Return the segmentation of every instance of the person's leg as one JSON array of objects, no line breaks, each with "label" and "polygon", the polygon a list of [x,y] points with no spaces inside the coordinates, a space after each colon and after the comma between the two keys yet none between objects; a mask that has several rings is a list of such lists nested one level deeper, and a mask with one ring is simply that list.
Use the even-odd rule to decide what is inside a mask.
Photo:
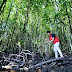
[{"label": "person's leg", "polygon": [[56,44],[54,44],[54,46],[55,58],[58,58],[58,53],[56,48]]},{"label": "person's leg", "polygon": [[55,58],[58,58],[58,53],[59,52],[55,51]]},{"label": "person's leg", "polygon": [[62,53],[59,47],[59,42],[56,43],[56,48],[60,55],[60,57],[63,57]]}]

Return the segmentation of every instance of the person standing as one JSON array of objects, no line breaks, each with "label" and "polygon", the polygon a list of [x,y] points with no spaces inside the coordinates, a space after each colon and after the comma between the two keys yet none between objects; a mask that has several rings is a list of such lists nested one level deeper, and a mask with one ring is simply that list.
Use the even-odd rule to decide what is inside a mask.
[{"label": "person standing", "polygon": [[[51,34],[51,32],[49,31],[47,31],[47,35],[49,36],[49,42],[53,42],[54,46],[55,58],[58,58],[58,52],[60,55],[60,57],[63,57],[63,55],[59,47],[60,42],[58,38],[55,34]],[[48,40],[47,38],[46,41]]]}]

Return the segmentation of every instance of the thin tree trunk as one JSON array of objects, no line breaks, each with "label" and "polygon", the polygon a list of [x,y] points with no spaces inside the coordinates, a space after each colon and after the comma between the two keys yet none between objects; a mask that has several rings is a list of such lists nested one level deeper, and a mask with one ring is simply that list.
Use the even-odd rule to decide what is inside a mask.
[{"label": "thin tree trunk", "polygon": [[[26,15],[25,18],[26,19],[24,23],[23,34],[25,31],[28,22],[28,17],[29,17],[29,5],[28,5],[28,7],[27,7],[27,13]],[[28,3],[29,4],[29,3]]]},{"label": "thin tree trunk", "polygon": [[68,17],[70,29],[71,35],[72,33],[72,29],[70,17],[68,12],[67,9],[66,2],[65,4],[66,8],[66,12]]},{"label": "thin tree trunk", "polygon": [[7,0],[3,0],[3,1],[0,7],[0,12],[1,10],[1,9],[4,4],[4,2],[5,4]]},{"label": "thin tree trunk", "polygon": [[6,5],[6,1],[4,5],[4,6],[0,14],[3,13],[4,9]]},{"label": "thin tree trunk", "polygon": [[27,19],[26,19],[24,24],[23,33],[24,33],[27,25],[28,19],[28,13],[27,15]]},{"label": "thin tree trunk", "polygon": [[6,28],[7,22],[8,22],[8,18],[9,18],[12,7],[12,2],[11,5],[8,16],[7,17],[5,28]]},{"label": "thin tree trunk", "polygon": [[[68,38],[66,37],[64,28],[65,26],[64,22],[61,20],[61,22],[63,25],[64,37],[66,43],[68,43],[66,39]],[[66,28],[65,27],[65,29],[66,29]]]}]

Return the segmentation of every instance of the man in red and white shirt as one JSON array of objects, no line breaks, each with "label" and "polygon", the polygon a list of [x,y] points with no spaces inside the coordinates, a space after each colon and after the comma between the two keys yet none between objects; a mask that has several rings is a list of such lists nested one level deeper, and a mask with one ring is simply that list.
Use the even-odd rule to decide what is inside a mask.
[{"label": "man in red and white shirt", "polygon": [[55,34],[51,34],[50,31],[47,31],[47,33],[49,37],[49,42],[53,42],[54,46],[55,58],[58,58],[58,51],[60,55],[62,57],[63,57],[62,53],[59,47],[60,42],[58,38]]}]

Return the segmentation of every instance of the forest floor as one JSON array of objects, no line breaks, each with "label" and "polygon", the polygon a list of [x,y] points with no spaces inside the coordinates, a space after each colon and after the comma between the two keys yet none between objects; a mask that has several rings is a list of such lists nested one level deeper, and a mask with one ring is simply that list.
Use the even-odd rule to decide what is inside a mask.
[{"label": "forest floor", "polygon": [[[38,58],[42,58],[43,59],[40,55],[39,57],[39,55],[37,52],[37,54],[34,61],[30,61],[32,62],[28,64],[28,61],[25,62],[27,62],[27,66],[25,63],[25,66],[21,67],[18,66],[16,67],[8,70],[4,69],[6,70],[2,69],[4,71],[0,71],[0,72],[72,72],[72,52],[69,52],[67,55],[65,54],[64,58],[59,57],[59,58],[56,59],[56,58],[49,56],[47,56],[44,58],[46,60],[42,61],[41,59]],[[24,69],[27,68],[27,70]],[[19,56],[21,55],[16,55]],[[13,55],[14,55],[14,54],[13,53]],[[13,59],[12,58],[12,60],[13,60]],[[15,61],[16,61],[16,60],[15,59]],[[17,61],[18,61],[18,60],[17,59]],[[0,67],[1,67],[1,66],[0,65]],[[14,71],[12,71],[12,70],[13,70]]]}]

